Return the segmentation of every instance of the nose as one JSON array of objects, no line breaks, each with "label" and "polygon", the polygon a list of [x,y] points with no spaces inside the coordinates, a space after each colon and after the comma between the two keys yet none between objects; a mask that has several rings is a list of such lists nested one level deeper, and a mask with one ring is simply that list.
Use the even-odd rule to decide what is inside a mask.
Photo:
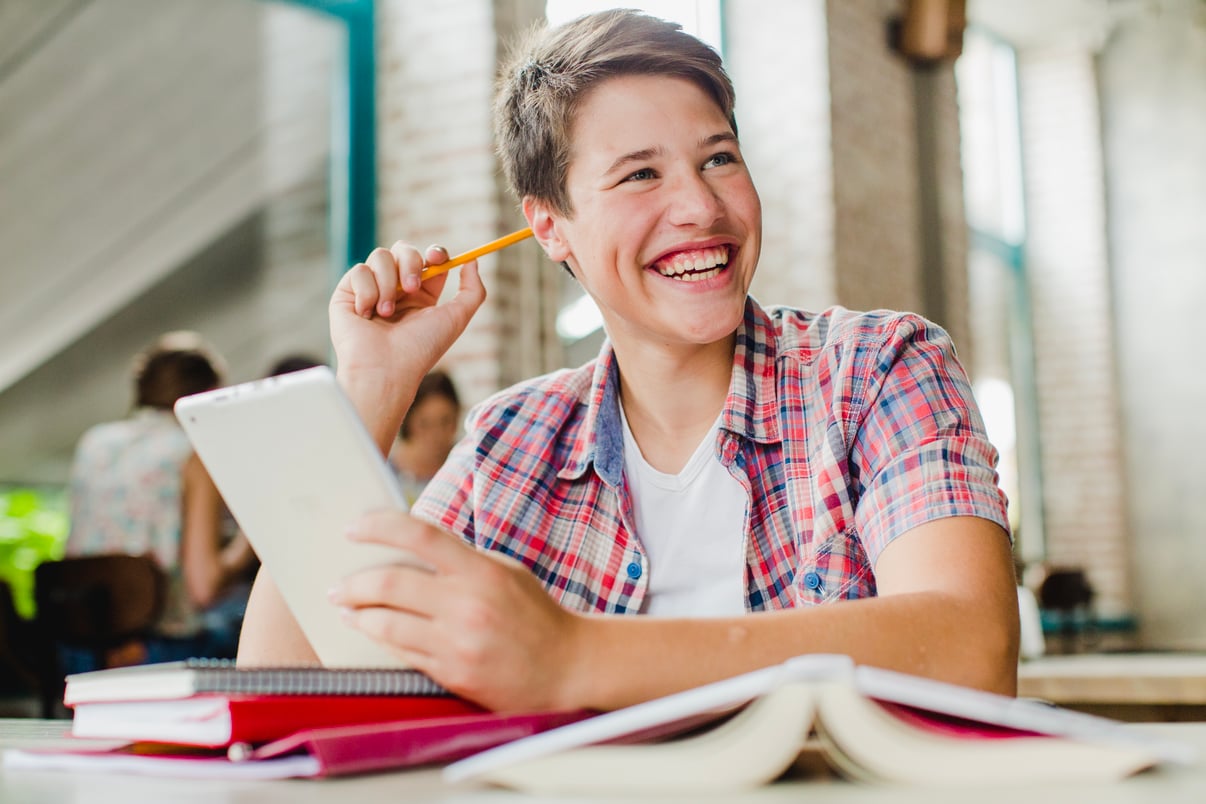
[{"label": "nose", "polygon": [[701,173],[692,171],[681,176],[671,187],[672,198],[669,210],[669,221],[677,226],[690,226],[709,227],[723,215],[724,205],[717,191]]}]

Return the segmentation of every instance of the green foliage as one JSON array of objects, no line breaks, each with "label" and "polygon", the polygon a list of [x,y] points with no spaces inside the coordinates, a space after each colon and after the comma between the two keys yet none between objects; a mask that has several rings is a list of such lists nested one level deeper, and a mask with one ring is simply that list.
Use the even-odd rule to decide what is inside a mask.
[{"label": "green foliage", "polygon": [[62,558],[69,527],[65,495],[62,491],[51,491],[22,488],[0,489],[0,581],[6,582],[11,588],[16,609],[22,617],[32,618],[35,608],[33,592],[34,569],[42,562]]}]

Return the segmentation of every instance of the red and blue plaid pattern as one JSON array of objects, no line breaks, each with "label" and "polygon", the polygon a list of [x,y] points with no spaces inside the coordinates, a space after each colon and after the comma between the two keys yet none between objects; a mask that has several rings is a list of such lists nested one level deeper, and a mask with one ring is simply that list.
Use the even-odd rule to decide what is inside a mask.
[{"label": "red and blue plaid pattern", "polygon": [[[997,486],[996,451],[988,441],[965,374],[945,331],[918,316],[884,311],[857,313],[836,307],[817,315],[788,308],[763,309],[750,298],[736,347],[732,377],[715,454],[750,493],[745,541],[747,609],[757,611],[875,596],[874,561],[889,541],[919,525],[943,517],[975,515],[1008,529],[1005,497]],[[468,432],[412,511],[484,549],[500,551],[526,564],[564,606],[577,610],[615,613],[638,612],[647,589],[648,561],[632,525],[631,501],[623,472],[623,440],[618,407],[618,373],[613,351],[606,344],[597,360],[580,368],[556,372],[515,386],[482,403],[470,414]]]}]

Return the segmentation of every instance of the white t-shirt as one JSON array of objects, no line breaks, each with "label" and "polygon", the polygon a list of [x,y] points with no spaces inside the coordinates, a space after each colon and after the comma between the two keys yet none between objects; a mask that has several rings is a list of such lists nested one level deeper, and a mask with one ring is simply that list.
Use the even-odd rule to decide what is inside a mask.
[{"label": "white t-shirt", "polygon": [[745,524],[749,499],[745,488],[721,463],[716,453],[720,416],[681,471],[674,475],[659,472],[644,460],[621,408],[624,437],[625,472],[632,500],[637,536],[648,558],[649,581],[641,613],[672,617],[715,617],[745,614]]}]

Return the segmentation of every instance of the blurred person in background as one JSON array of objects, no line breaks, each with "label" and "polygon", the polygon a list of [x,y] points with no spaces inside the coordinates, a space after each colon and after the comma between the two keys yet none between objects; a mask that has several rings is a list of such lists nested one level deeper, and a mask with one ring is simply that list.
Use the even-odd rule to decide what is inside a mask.
[{"label": "blurred person in background", "polygon": [[312,368],[326,364],[325,362],[305,353],[294,353],[282,357],[273,364],[267,373],[266,377],[272,377]]},{"label": "blurred person in background", "polygon": [[461,407],[458,392],[449,374],[437,369],[426,374],[419,384],[414,401],[403,419],[399,432],[389,455],[389,462],[395,471],[408,504],[413,505],[427,484],[444,463],[456,441],[461,414]]},{"label": "blurred person in background", "polygon": [[[153,638],[111,652],[105,663],[109,666],[197,657],[233,657],[249,589],[248,574],[256,558],[246,538],[234,527],[217,490],[176,419],[172,408],[179,397],[218,388],[222,383],[223,361],[195,332],[172,332],[162,336],[134,361],[134,411],[126,419],[96,425],[86,432],[77,446],[70,481],[71,527],[66,548],[67,557],[119,553],[152,555],[168,576],[167,602]],[[63,658],[67,673],[96,669],[90,653],[68,650]]]}]

